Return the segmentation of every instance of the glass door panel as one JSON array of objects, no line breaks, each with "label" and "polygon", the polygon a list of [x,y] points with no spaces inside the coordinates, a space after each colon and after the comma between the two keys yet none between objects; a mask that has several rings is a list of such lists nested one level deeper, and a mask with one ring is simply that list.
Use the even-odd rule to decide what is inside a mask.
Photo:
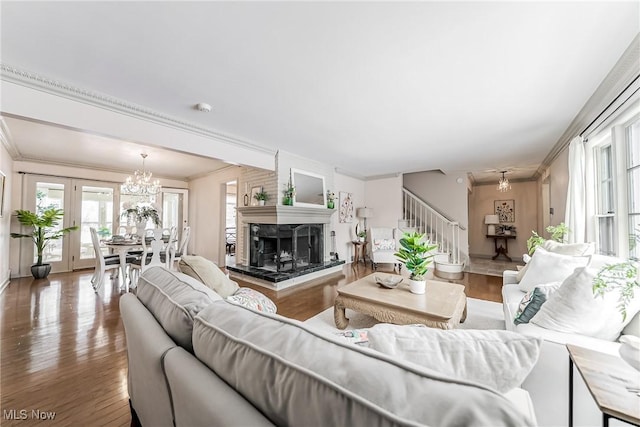
[{"label": "glass door panel", "polygon": [[[62,209],[64,213],[63,217],[56,228],[61,229],[72,225],[71,212],[71,179],[25,174],[24,179],[22,209],[40,214],[45,210],[51,208]],[[69,234],[60,239],[49,241],[43,253],[43,262],[51,265],[53,272],[69,271],[70,265]],[[32,241],[26,238],[20,240],[20,251],[19,274],[23,276],[30,276],[30,268],[37,260],[37,251]],[[32,229],[23,228],[21,231],[25,233],[31,233]]]},{"label": "glass door panel", "polygon": [[[115,225],[114,220],[114,202],[116,191],[116,186],[99,182],[84,181],[74,180],[75,198],[75,224],[79,226],[79,230],[73,234],[73,269],[94,267],[95,263],[95,255],[90,232],[92,227],[97,230],[100,239],[109,239],[113,234]],[[104,254],[108,254],[108,249],[102,248]]]},{"label": "glass door panel", "polygon": [[177,238],[179,242],[181,240],[183,227],[187,225],[186,201],[187,197],[187,190],[172,189],[168,189],[162,191],[162,223],[164,228],[176,227],[177,231]]}]

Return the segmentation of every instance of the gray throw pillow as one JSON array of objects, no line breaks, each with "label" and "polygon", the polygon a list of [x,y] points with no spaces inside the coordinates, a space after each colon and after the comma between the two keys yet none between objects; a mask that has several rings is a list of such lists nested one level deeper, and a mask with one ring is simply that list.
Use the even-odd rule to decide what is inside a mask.
[{"label": "gray throw pillow", "polygon": [[514,319],[514,324],[528,323],[531,319],[540,309],[542,305],[548,298],[548,297],[560,287],[561,282],[553,282],[548,284],[538,286],[531,291],[527,292],[521,301]]}]

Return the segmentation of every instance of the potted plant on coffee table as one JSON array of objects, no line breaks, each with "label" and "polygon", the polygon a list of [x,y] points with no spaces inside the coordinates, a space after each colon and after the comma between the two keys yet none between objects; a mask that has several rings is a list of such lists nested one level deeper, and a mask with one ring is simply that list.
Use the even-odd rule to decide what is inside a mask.
[{"label": "potted plant on coffee table", "polygon": [[428,270],[428,266],[432,261],[433,255],[432,251],[438,247],[435,245],[430,245],[425,238],[425,234],[416,232],[404,233],[402,238],[399,240],[400,248],[394,255],[400,262],[402,262],[410,273],[409,283],[411,292],[415,294],[424,294],[426,289],[426,281],[424,277]]},{"label": "potted plant on coffee table", "polygon": [[25,227],[32,227],[31,233],[11,233],[11,238],[31,238],[36,247],[37,253],[37,262],[31,266],[31,271],[34,278],[39,279],[47,277],[51,269],[51,265],[47,263],[43,263],[43,253],[48,244],[53,240],[60,239],[66,234],[79,228],[75,226],[59,229],[55,229],[58,225],[64,214],[63,209],[50,208],[43,211],[39,214],[26,210],[16,210],[17,220]]}]

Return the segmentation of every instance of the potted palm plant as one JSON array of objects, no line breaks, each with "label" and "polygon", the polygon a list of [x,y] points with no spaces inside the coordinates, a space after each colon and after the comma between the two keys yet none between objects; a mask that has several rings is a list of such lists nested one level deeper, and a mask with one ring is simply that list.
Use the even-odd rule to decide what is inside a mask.
[{"label": "potted palm plant", "polygon": [[417,232],[411,233],[404,233],[402,238],[399,241],[400,245],[400,249],[394,254],[398,260],[404,264],[407,269],[411,274],[409,279],[410,291],[415,294],[424,294],[426,289],[426,281],[424,277],[428,270],[428,266],[432,261],[433,255],[432,251],[438,246],[429,244],[425,239],[425,235]]},{"label": "potted palm plant", "polygon": [[63,210],[53,207],[43,211],[39,214],[26,210],[16,210],[17,220],[25,227],[32,227],[31,233],[11,233],[11,238],[31,238],[36,247],[37,251],[37,263],[31,266],[31,271],[34,278],[39,279],[47,277],[51,269],[51,265],[43,263],[43,254],[44,250],[50,242],[61,238],[66,234],[79,228],[75,226],[59,229],[55,229],[58,225],[64,214]]}]

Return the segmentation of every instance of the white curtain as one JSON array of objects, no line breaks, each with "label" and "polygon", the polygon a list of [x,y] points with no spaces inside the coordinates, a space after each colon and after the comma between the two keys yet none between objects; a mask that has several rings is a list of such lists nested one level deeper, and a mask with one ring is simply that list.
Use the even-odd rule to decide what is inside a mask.
[{"label": "white curtain", "polygon": [[584,243],[586,239],[586,206],[585,183],[585,152],[582,137],[578,136],[573,138],[569,146],[568,166],[569,178],[566,202],[565,219],[565,223],[571,231],[568,236],[568,243]]}]

